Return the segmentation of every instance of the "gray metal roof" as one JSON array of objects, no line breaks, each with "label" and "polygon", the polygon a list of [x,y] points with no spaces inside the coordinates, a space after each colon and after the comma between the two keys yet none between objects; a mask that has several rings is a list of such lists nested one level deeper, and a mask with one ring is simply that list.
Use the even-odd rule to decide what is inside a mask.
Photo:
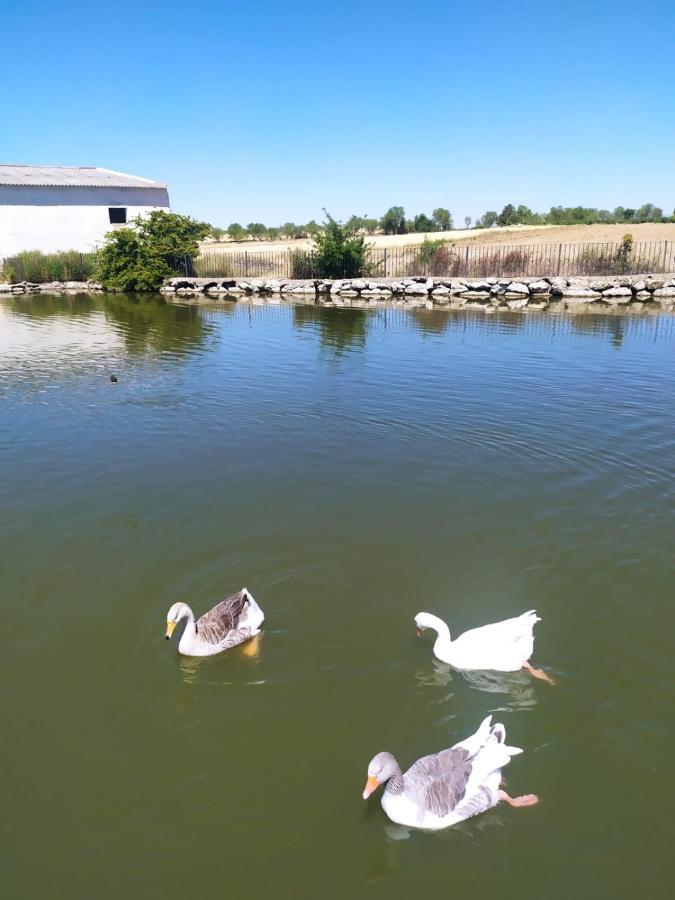
[{"label": "gray metal roof", "polygon": [[103,168],[95,167],[34,166],[26,165],[14,165],[0,164],[0,185],[43,186],[113,187],[157,188],[166,190],[167,184]]}]

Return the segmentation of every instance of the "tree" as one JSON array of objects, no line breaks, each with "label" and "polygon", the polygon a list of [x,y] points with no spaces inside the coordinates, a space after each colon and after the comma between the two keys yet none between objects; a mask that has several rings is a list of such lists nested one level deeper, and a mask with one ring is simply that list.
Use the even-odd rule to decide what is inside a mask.
[{"label": "tree", "polygon": [[267,230],[267,236],[268,240],[277,240],[280,235],[280,228],[276,227],[269,227]]},{"label": "tree", "polygon": [[490,210],[486,211],[476,224],[476,228],[491,228],[497,222],[498,216],[497,211]]},{"label": "tree", "polygon": [[267,228],[264,224],[260,223],[249,223],[247,226],[247,230],[252,238],[258,240],[266,237],[267,232]]},{"label": "tree", "polygon": [[240,223],[236,222],[228,226],[227,232],[232,240],[237,241],[243,240],[246,236],[246,232]]},{"label": "tree", "polygon": [[305,226],[304,231],[308,237],[314,237],[321,229],[318,223],[314,220],[310,220],[310,222]]},{"label": "tree", "polygon": [[380,224],[378,220],[371,218],[364,218],[364,227],[367,233],[370,235],[374,234],[380,226]]},{"label": "tree", "polygon": [[453,229],[453,222],[451,212],[444,208],[435,208],[432,213],[432,219],[438,230],[445,231]]},{"label": "tree", "polygon": [[314,253],[313,260],[315,277],[324,278],[338,277],[351,278],[367,274],[367,252],[368,248],[363,237],[351,229],[348,225],[344,225],[332,218],[325,208],[326,221],[322,232],[317,233],[314,239]]},{"label": "tree", "polygon": [[402,234],[406,233],[406,228],[405,211],[403,207],[397,206],[393,206],[381,217],[380,224],[384,234]]},{"label": "tree", "polygon": [[464,219],[465,227],[467,230],[471,227],[472,217],[468,216],[467,215]]},{"label": "tree", "polygon": [[213,237],[217,241],[221,241],[224,237],[226,233],[226,229],[216,226],[210,226],[210,232],[209,236]]},{"label": "tree", "polygon": [[436,230],[434,223],[429,217],[422,213],[415,216],[412,225],[412,230],[418,233],[424,233]]},{"label": "tree", "polygon": [[517,223],[517,216],[516,211],[513,205],[509,203],[502,210],[497,219],[497,224],[501,226],[509,226]]},{"label": "tree", "polygon": [[176,262],[195,258],[199,251],[198,241],[209,235],[210,226],[189,217],[160,210],[155,210],[146,217],[140,216],[133,220],[134,228],[126,228],[108,233],[99,254],[97,277],[106,288],[118,291],[156,291],[164,279],[174,274]]},{"label": "tree", "polygon": [[355,233],[362,230],[365,230],[365,217],[353,215],[347,220],[346,227],[353,231]]}]

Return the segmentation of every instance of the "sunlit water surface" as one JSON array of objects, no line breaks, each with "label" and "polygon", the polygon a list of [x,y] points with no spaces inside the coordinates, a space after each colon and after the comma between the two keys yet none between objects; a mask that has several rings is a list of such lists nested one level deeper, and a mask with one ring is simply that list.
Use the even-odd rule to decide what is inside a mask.
[{"label": "sunlit water surface", "polygon": [[[411,898],[623,898],[672,896],[673,657],[675,381],[675,319],[668,316],[586,316],[337,310],[300,306],[166,306],[158,299],[35,297],[0,302],[0,597],[2,604],[2,881],[7,898]],[[388,823],[377,801],[360,799],[368,761],[381,748],[395,752],[403,766],[468,734],[488,712],[505,723],[511,743],[526,749],[505,771],[511,793],[539,793],[540,806],[520,811],[501,807],[442,834],[406,833]],[[535,607],[540,613],[534,661],[558,677],[557,689],[522,675],[464,677],[433,659],[428,637],[416,639],[411,617],[421,609],[440,614],[455,632]],[[200,612],[245,583],[268,613],[259,647],[204,660],[184,660],[164,638],[165,610],[180,599]]]}]

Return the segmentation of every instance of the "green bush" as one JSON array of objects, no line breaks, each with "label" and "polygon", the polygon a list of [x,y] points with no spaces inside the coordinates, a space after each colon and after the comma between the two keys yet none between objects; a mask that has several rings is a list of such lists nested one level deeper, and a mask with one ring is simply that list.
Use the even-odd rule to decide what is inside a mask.
[{"label": "green bush", "polygon": [[174,274],[178,265],[192,264],[199,251],[198,242],[209,234],[210,226],[186,216],[155,210],[148,216],[135,218],[133,229],[126,228],[107,233],[104,244],[99,253],[96,275],[105,288],[117,291],[153,291],[158,289],[164,279]]},{"label": "green bush", "polygon": [[325,209],[326,220],[323,230],[314,237],[315,246],[311,255],[314,275],[309,277],[326,278],[353,278],[368,274],[369,269],[367,258],[369,247],[362,236],[356,233],[349,225],[345,225],[333,219]]},{"label": "green bush", "polygon": [[96,267],[96,254],[83,254],[72,250],[57,253],[45,254],[39,251],[25,251],[4,260],[3,266],[4,278],[13,283],[25,281],[37,283],[44,283],[54,281],[87,281],[94,275]]},{"label": "green bush", "polygon": [[448,241],[442,239],[432,240],[425,238],[418,252],[416,263],[420,273],[430,275],[440,275],[455,274],[452,270],[454,258],[453,245]]}]

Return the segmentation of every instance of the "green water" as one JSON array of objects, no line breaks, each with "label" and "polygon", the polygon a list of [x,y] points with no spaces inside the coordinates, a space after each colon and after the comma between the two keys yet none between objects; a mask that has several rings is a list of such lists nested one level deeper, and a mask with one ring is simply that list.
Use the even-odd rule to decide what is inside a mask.
[{"label": "green water", "polygon": [[[675,318],[665,315],[585,316],[336,310],[297,306],[165,306],[158,300],[35,297],[0,301],[0,598],[2,606],[0,685],[3,712],[1,873],[6,898],[411,898],[624,898],[672,895],[673,614]],[[368,761],[380,749],[392,750],[404,766],[469,734],[489,712],[506,725],[510,743],[526,749],[504,771],[510,793],[537,792],[540,805],[517,811],[502,806],[441,834],[401,834],[385,817],[377,799],[361,800]],[[518,675],[469,680],[433,659],[429,640],[415,638],[412,616],[422,609],[445,617],[455,632],[534,608],[539,611],[534,661],[557,676],[558,688]],[[208,660],[185,660],[164,640],[165,610],[178,599],[201,611],[244,584],[268,614],[257,656],[236,651]]]}]

